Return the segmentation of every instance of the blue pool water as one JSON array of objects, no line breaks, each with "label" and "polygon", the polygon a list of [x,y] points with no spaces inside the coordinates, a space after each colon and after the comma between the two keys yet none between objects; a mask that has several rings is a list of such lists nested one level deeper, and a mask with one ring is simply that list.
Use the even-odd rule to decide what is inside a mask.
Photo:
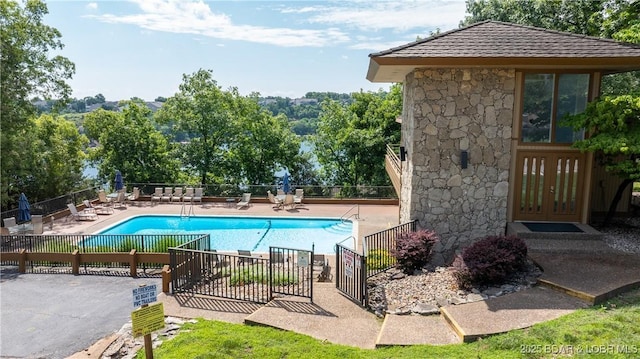
[{"label": "blue pool water", "polygon": [[99,234],[210,234],[211,248],[220,251],[235,251],[239,249],[260,252],[268,252],[269,246],[311,250],[312,245],[315,245],[315,253],[322,253],[329,254],[334,253],[334,244],[343,241],[344,246],[353,246],[353,240],[344,241],[352,235],[353,224],[349,221],[343,222],[339,219],[309,218],[255,217],[242,217],[196,216],[190,217],[146,215],[136,216],[102,230]]}]

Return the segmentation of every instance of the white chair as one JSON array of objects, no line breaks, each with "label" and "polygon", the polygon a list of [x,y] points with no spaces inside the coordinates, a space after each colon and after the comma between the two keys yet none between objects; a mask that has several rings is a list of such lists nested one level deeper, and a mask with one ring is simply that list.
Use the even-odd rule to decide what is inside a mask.
[{"label": "white chair", "polygon": [[284,200],[282,204],[283,207],[289,206],[292,208],[296,207],[295,206],[295,202],[294,195],[292,194],[286,194]]},{"label": "white chair", "polygon": [[97,214],[110,214],[114,213],[113,208],[112,206],[94,205],[88,200],[83,200],[83,202],[85,206],[84,210],[87,212],[91,212],[92,211]]},{"label": "white chair", "polygon": [[182,201],[185,202],[190,202],[193,200],[194,194],[194,188],[192,187],[187,187],[182,197]]},{"label": "white chair", "polygon": [[294,199],[294,204],[295,206],[302,205],[302,201],[304,197],[304,190],[302,189],[297,189],[295,190]]},{"label": "white chair", "polygon": [[32,231],[34,235],[41,235],[43,232],[43,216],[41,215],[32,215],[32,219],[31,221],[32,227]]},{"label": "white chair", "polygon": [[74,204],[71,203],[67,205],[72,217],[76,220],[80,221],[81,220],[94,220],[98,219],[98,217],[96,213],[86,212],[85,211],[79,212]]},{"label": "white chair", "polygon": [[195,193],[192,199],[193,202],[198,202],[202,203],[203,193],[203,188],[201,187],[195,189]]},{"label": "white chair", "polygon": [[160,202],[165,201],[170,202],[172,197],[173,197],[173,188],[171,187],[165,187],[162,195],[160,198]]},{"label": "white chair", "polygon": [[176,187],[171,198],[171,202],[178,202],[182,200],[183,194],[183,188],[181,187]]},{"label": "white chair", "polygon": [[103,190],[99,190],[98,193],[98,198],[101,205],[108,206],[113,202],[111,198],[108,198],[105,191]]},{"label": "white chair", "polygon": [[273,195],[270,190],[267,192],[269,201],[273,204],[275,204],[276,205],[271,208],[279,209],[283,208],[283,201],[280,200]]},{"label": "white chair", "polygon": [[244,193],[241,200],[237,203],[236,208],[239,209],[250,206],[251,194],[252,193]]},{"label": "white chair", "polygon": [[160,202],[163,194],[162,187],[157,187],[156,186],[155,191],[151,196],[151,200],[152,204],[154,201]]},{"label": "white chair", "polygon": [[134,187],[132,193],[128,196],[126,198],[127,201],[131,202],[136,201],[139,197],[140,195],[140,191],[138,187]]},{"label": "white chair", "polygon": [[4,226],[10,234],[15,234],[19,232],[19,228],[17,224],[16,225],[16,221],[15,217],[9,217],[3,219]]},{"label": "white chair", "polygon": [[114,206],[115,207],[121,208],[126,207],[126,201],[125,203],[126,197],[125,192],[118,192],[117,195]]}]

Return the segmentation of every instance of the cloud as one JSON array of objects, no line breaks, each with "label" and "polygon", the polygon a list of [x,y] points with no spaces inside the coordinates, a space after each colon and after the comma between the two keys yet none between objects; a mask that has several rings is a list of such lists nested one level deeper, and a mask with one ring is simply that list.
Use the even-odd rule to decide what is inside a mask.
[{"label": "cloud", "polygon": [[244,41],[267,44],[285,47],[320,47],[350,41],[349,35],[335,27],[331,27],[323,29],[301,29],[281,27],[272,27],[236,24],[227,15],[220,13],[215,13],[208,5],[201,1],[151,0],[133,0],[139,7],[142,13],[127,15],[119,15],[109,14],[88,16],[104,22],[118,24],[128,24],[135,25],[148,30],[178,33],[195,34],[220,39]]},{"label": "cloud", "polygon": [[86,5],[86,7],[87,9],[92,10],[97,10],[98,6],[99,5],[95,2],[91,2]]},{"label": "cloud", "polygon": [[301,8],[287,8],[282,12],[316,13],[308,18],[309,23],[348,26],[366,31],[392,30],[397,32],[415,29],[425,29],[430,31],[438,27],[444,30],[449,30],[455,27],[462,20],[461,15],[465,13],[466,6],[464,1],[460,0],[402,1],[394,0],[390,1],[345,1],[326,6],[307,7]]}]

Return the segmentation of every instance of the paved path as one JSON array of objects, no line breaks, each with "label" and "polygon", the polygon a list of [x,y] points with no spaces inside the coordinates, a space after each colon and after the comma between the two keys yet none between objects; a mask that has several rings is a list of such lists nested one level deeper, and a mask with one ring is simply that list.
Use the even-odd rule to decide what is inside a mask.
[{"label": "paved path", "polygon": [[2,308],[0,319],[0,357],[27,358],[43,358],[52,359],[65,358],[88,347],[100,339],[119,330],[129,319],[133,308],[132,290],[140,285],[156,284],[161,289],[160,279],[135,279],[124,277],[90,276],[75,276],[67,274],[20,274],[3,271],[0,282],[0,301]]}]

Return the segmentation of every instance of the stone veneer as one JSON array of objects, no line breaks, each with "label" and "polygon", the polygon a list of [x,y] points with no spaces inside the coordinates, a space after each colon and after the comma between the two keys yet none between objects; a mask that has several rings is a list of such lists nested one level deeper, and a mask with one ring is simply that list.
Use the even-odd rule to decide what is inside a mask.
[{"label": "stone veneer", "polygon": [[[407,75],[404,85],[404,106],[402,122],[402,144],[408,152],[407,161],[403,162],[400,216],[401,222],[417,219],[421,228],[436,230],[442,242],[436,247],[432,262],[437,265],[445,264],[452,260],[456,251],[487,235],[500,235],[505,233],[511,156],[510,149],[515,88],[515,69],[486,69],[482,68],[448,69],[417,69]],[[465,170],[461,168],[460,155],[462,150],[468,151],[468,166]]]}]

